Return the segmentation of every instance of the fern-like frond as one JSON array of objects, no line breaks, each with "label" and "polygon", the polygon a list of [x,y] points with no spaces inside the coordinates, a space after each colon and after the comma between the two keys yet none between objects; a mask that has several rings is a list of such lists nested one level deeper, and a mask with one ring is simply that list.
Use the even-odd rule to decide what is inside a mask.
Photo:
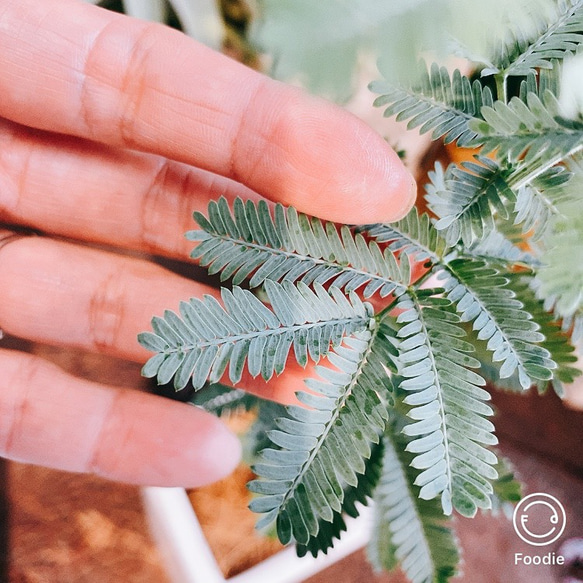
[{"label": "fern-like frond", "polygon": [[523,159],[526,164],[538,158],[542,163],[547,162],[557,163],[583,149],[583,122],[561,118],[558,102],[551,92],[547,91],[541,98],[533,93],[527,93],[526,102],[516,96],[507,104],[497,100],[492,107],[482,107],[483,120],[474,120],[468,125],[480,135],[480,140],[483,144],[482,153],[486,154],[495,151],[497,157],[515,163]]},{"label": "fern-like frond", "polygon": [[438,581],[444,583],[456,574],[459,558],[455,537],[438,501],[419,498],[419,488],[413,484],[416,477],[412,466],[413,456],[406,451],[407,440],[394,429],[391,422],[383,438],[384,450],[382,474],[374,496],[376,514],[371,541],[367,547],[368,555],[376,569],[392,570],[399,562],[411,583],[432,583]]},{"label": "fern-like frond", "polygon": [[[579,192],[579,198],[559,205],[559,214],[552,218],[548,234],[545,239],[545,250],[541,258],[543,265],[538,272],[538,278],[540,282],[540,288],[539,292],[542,298],[553,298],[554,308],[557,314],[564,318],[570,318],[579,312],[583,306],[583,265],[579,258],[583,256],[583,239],[580,235],[583,231],[583,201]],[[580,186],[582,176],[576,176],[576,181]]]},{"label": "fern-like frond", "polygon": [[261,285],[268,279],[275,281],[302,281],[308,285],[314,282],[322,284],[330,282],[348,292],[364,286],[363,296],[369,297],[378,291],[383,298],[392,293],[402,293],[408,284],[409,270],[399,266],[390,250],[382,251],[375,242],[367,243],[361,234],[354,235],[346,225],[339,230],[335,225],[299,213],[292,207],[276,204],[273,218],[265,201],[256,204],[236,199],[232,214],[225,199],[221,198],[218,202],[210,202],[208,209],[208,219],[199,213],[195,213],[195,218],[202,230],[187,232],[187,238],[200,242],[191,253],[211,274],[220,273],[222,281],[233,277],[233,283],[238,284],[250,277],[250,287]]},{"label": "fern-like frond", "polygon": [[368,225],[362,228],[369,236],[374,238],[381,243],[389,243],[389,249],[395,253],[399,252],[409,254],[414,256],[415,261],[424,261],[428,259],[434,264],[439,262],[447,252],[448,248],[446,241],[442,238],[437,230],[432,224],[429,216],[425,213],[419,216],[417,209],[414,207],[402,220],[388,224],[378,224]]},{"label": "fern-like frond", "polygon": [[552,68],[546,69],[542,69],[537,72],[530,72],[521,82],[519,89],[519,98],[526,103],[528,94],[531,93],[535,94],[540,98],[550,91],[553,95],[557,96],[560,94],[561,72],[561,64],[557,61],[553,60],[552,64]]},{"label": "fern-like frond", "polygon": [[551,68],[553,60],[562,59],[575,53],[578,47],[583,41],[583,0],[559,0],[554,17],[550,22],[543,20],[539,22],[534,33],[526,34],[520,30],[515,30],[511,33],[512,37],[499,53],[492,59],[499,72],[507,76],[520,76],[536,72],[537,69],[546,69]]},{"label": "fern-like frond", "polygon": [[[518,189],[515,206],[515,213],[514,223],[521,225],[524,233],[532,232],[532,237],[536,240],[544,236],[551,218],[560,212],[556,204],[570,196],[570,190],[566,183],[570,180],[571,175],[564,166],[553,166]],[[575,196],[580,196],[577,192]]]},{"label": "fern-like frond", "polygon": [[399,331],[399,375],[404,378],[398,387],[408,393],[403,402],[410,407],[408,415],[413,421],[403,428],[403,434],[414,438],[407,444],[407,450],[415,454],[412,466],[421,471],[414,482],[420,487],[420,498],[430,500],[441,494],[441,502],[445,514],[451,514],[453,505],[464,516],[473,516],[479,508],[490,508],[492,489],[491,481],[497,477],[494,467],[498,458],[486,447],[498,443],[493,433],[494,427],[486,417],[494,413],[485,402],[491,397],[481,386],[485,385],[483,378],[471,369],[478,368],[481,363],[470,354],[475,350],[465,339],[466,333],[449,299],[432,296],[437,290],[424,290],[399,299],[397,307],[403,311],[396,320],[404,325]]},{"label": "fern-like frond", "polygon": [[296,553],[301,557],[309,553],[315,557],[321,552],[325,553],[334,546],[335,540],[340,538],[347,528],[344,518],[344,514],[354,519],[360,515],[359,505],[367,505],[380,478],[383,453],[382,441],[371,446],[371,457],[365,461],[365,471],[357,476],[357,486],[345,486],[341,512],[335,512],[332,522],[326,521],[320,518],[318,532],[315,536],[310,538],[306,545],[296,544]]},{"label": "fern-like frond", "polygon": [[444,173],[439,163],[430,175],[431,181],[427,188],[426,199],[430,208],[438,217],[435,227],[441,232],[449,245],[454,245],[461,239],[466,246],[471,245],[476,239],[480,239],[494,227],[493,212],[506,219],[510,216],[507,207],[508,201],[514,202],[515,196],[507,182],[507,172],[495,162],[485,157],[478,157],[475,162],[465,162],[460,167],[452,163]]},{"label": "fern-like frond", "polygon": [[342,512],[346,487],[358,485],[358,475],[365,472],[367,459],[371,457],[371,444],[379,441],[388,417],[387,403],[390,398],[391,384],[384,365],[388,354],[383,345],[386,341],[380,326],[371,331],[363,331],[345,339],[344,343],[329,353],[328,358],[334,369],[322,366],[316,367],[320,379],[308,379],[306,383],[313,393],[298,393],[298,398],[311,409],[297,406],[288,406],[288,416],[277,421],[278,429],[269,433],[270,440],[281,449],[266,449],[261,454],[260,461],[253,467],[260,479],[250,483],[249,489],[264,496],[252,500],[251,510],[265,514],[259,524],[264,526],[275,519],[280,540],[285,544],[293,540],[304,546],[314,543],[319,531],[321,521],[334,522],[335,513]]},{"label": "fern-like frond", "polygon": [[446,68],[433,63],[429,71],[424,67],[424,71],[418,84],[411,86],[399,86],[384,82],[375,82],[370,85],[371,91],[382,94],[375,100],[374,105],[379,107],[388,105],[383,114],[387,117],[395,115],[398,121],[408,120],[408,129],[419,127],[421,133],[432,131],[432,139],[444,138],[446,144],[457,140],[459,146],[477,145],[477,133],[469,128],[468,122],[475,118],[481,118],[481,110],[484,105],[492,105],[493,101],[490,89],[482,87],[479,81],[472,82],[456,69],[451,78]]},{"label": "fern-like frond", "polygon": [[195,389],[201,388],[207,381],[218,382],[228,366],[228,374],[232,383],[239,383],[246,362],[251,375],[270,379],[274,372],[281,373],[284,369],[289,351],[293,347],[296,360],[304,366],[309,356],[316,361],[328,352],[331,344],[338,346],[345,335],[367,328],[372,314],[371,306],[363,302],[352,292],[349,300],[338,288],[332,287],[328,293],[320,284],[315,284],[315,292],[299,281],[296,286],[288,281],[280,284],[267,280],[265,286],[272,310],[267,307],[250,292],[237,287],[230,291],[226,289],[221,290],[224,307],[213,297],[208,295],[201,300],[195,298],[180,304],[180,316],[167,309],[163,318],[157,317],[152,318],[153,332],[140,333],[138,340],[145,348],[157,352],[143,367],[142,374],[147,377],[157,377],[159,384],[168,383],[173,377],[176,390],[183,389],[191,379]]},{"label": "fern-like frond", "polygon": [[508,378],[517,370],[521,386],[526,389],[538,381],[549,381],[553,376],[552,370],[557,368],[549,351],[539,344],[544,340],[544,335],[539,331],[540,327],[526,310],[514,290],[509,287],[510,280],[497,269],[484,261],[465,258],[452,260],[447,266],[447,270],[438,274],[447,294],[447,298],[454,303],[464,322],[471,322],[479,340],[487,341],[487,350],[492,352],[492,361],[500,363],[499,378]]}]

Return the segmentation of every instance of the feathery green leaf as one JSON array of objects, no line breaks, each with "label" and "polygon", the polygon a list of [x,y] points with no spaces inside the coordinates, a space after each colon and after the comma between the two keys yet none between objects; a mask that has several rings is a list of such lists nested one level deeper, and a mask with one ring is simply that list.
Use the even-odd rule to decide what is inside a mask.
[{"label": "feathery green leaf", "polygon": [[527,266],[534,266],[539,264],[538,260],[530,253],[523,250],[501,232],[494,229],[489,232],[482,240],[476,241],[464,250],[460,257],[470,256],[497,265],[504,265],[508,263]]},{"label": "feathery green leaf", "polygon": [[558,96],[560,92],[561,74],[561,67],[558,61],[553,61],[551,69],[542,69],[537,72],[531,72],[521,81],[519,89],[519,97],[525,104],[527,100],[528,93],[536,94],[541,99],[549,90],[553,95]]},{"label": "feathery green leaf", "polygon": [[451,77],[446,68],[433,63],[428,71],[423,63],[423,73],[416,85],[402,86],[385,82],[375,82],[370,85],[371,91],[382,94],[375,100],[374,105],[378,107],[387,105],[384,113],[386,117],[396,115],[397,121],[409,120],[407,126],[410,129],[419,127],[420,133],[432,132],[432,139],[444,138],[445,143],[456,142],[460,146],[478,145],[478,134],[468,126],[468,122],[475,118],[481,118],[481,108],[486,105],[492,105],[493,101],[489,88],[482,86],[478,80],[472,82],[456,69]]},{"label": "feathery green leaf", "polygon": [[264,525],[276,519],[279,538],[284,544],[293,539],[300,545],[313,545],[320,530],[320,521],[333,522],[336,513],[342,512],[346,487],[358,485],[358,475],[365,472],[367,459],[371,457],[371,444],[378,442],[387,420],[387,403],[390,398],[391,384],[383,363],[392,357],[384,334],[391,331],[380,324],[371,332],[363,331],[349,337],[327,357],[335,369],[318,365],[317,370],[320,379],[310,379],[305,382],[313,393],[298,393],[298,398],[311,409],[295,406],[288,407],[288,416],[277,421],[278,429],[268,434],[271,440],[279,449],[265,449],[254,468],[260,479],[250,483],[250,490],[265,495],[252,501],[251,509],[265,514],[259,524]]},{"label": "feathery green leaf", "polygon": [[444,516],[439,502],[435,500],[425,500],[419,497],[420,488],[414,484],[416,473],[411,464],[414,458],[406,449],[408,441],[395,428],[395,423],[390,423],[383,438],[384,452],[382,474],[374,496],[376,512],[373,534],[367,549],[369,558],[376,568],[392,570],[399,562],[411,583],[445,583],[456,574],[459,558],[456,541],[451,526]]},{"label": "feathery green leaf", "polygon": [[399,376],[403,377],[399,387],[408,393],[403,402],[410,407],[408,414],[412,421],[403,428],[405,435],[415,438],[407,444],[407,450],[415,454],[412,466],[421,471],[414,482],[421,487],[419,497],[429,500],[441,494],[441,502],[445,514],[451,514],[453,505],[464,516],[473,516],[479,508],[490,508],[492,488],[491,480],[498,477],[493,467],[497,458],[487,447],[497,443],[491,422],[485,418],[494,413],[485,402],[491,398],[482,387],[486,382],[473,369],[481,365],[471,354],[475,348],[465,340],[466,334],[449,300],[431,295],[432,289],[401,297],[397,305],[401,312],[396,321],[405,324],[399,331]]},{"label": "feathery green leaf", "polygon": [[431,181],[427,188],[426,199],[430,208],[438,217],[435,226],[450,245],[454,245],[461,239],[466,246],[471,245],[476,239],[481,240],[494,226],[493,212],[497,213],[504,218],[508,218],[508,201],[513,202],[516,197],[506,181],[508,173],[492,160],[480,156],[473,162],[465,162],[460,167],[452,163],[444,173],[439,163],[430,175]]},{"label": "feathery green leaf", "polygon": [[526,34],[521,29],[510,31],[510,39],[492,59],[500,74],[519,76],[535,73],[537,69],[546,69],[552,66],[553,60],[562,59],[570,55],[574,54],[583,41],[583,0],[559,0],[556,5],[556,11],[551,19],[539,18],[534,31]]},{"label": "feathery green leaf", "polygon": [[[547,233],[550,219],[560,212],[557,206],[560,202],[572,198],[571,190],[568,185],[571,175],[564,166],[552,166],[530,180],[518,189],[515,206],[514,224],[520,224],[524,233],[532,232],[532,238],[536,240],[541,238]],[[517,169],[509,181],[519,182],[518,176],[529,175],[521,169]],[[580,194],[576,192],[575,197]]]},{"label": "feathery green leaf", "polygon": [[468,126],[480,136],[480,140],[483,144],[482,153],[486,154],[495,151],[497,158],[515,163],[521,160],[528,163],[540,158],[542,162],[550,161],[554,164],[572,156],[583,149],[583,122],[565,119],[560,116],[560,109],[556,97],[548,90],[542,97],[532,93],[526,94],[526,103],[518,97],[513,97],[508,104],[497,101],[490,107],[486,106],[482,108],[483,121],[473,120]]},{"label": "feathery green leaf", "polygon": [[511,279],[484,261],[462,258],[451,261],[447,266],[447,270],[439,274],[447,298],[454,303],[464,322],[471,322],[479,340],[487,341],[487,349],[492,352],[492,361],[500,363],[499,378],[508,378],[517,370],[521,386],[526,389],[537,381],[549,381],[553,376],[552,370],[556,367],[549,351],[539,344],[544,340],[544,335],[539,331],[540,326],[524,308],[523,302],[518,299],[516,293],[509,285]]},{"label": "feathery green leaf", "polygon": [[[523,276],[519,274],[508,274],[512,289],[523,304],[525,310],[533,316],[533,320],[540,326],[540,331],[545,338],[539,344],[549,352],[550,358],[556,365],[553,369],[553,376],[550,382],[556,393],[562,397],[564,393],[563,384],[569,384],[582,374],[580,370],[574,366],[578,359],[575,353],[575,349],[571,342],[569,337],[561,328],[560,322],[550,313],[545,309],[543,301],[537,298],[533,288],[531,276]],[[546,388],[547,382],[540,380],[537,384],[542,392]]]},{"label": "feathery green leaf", "polygon": [[295,285],[285,280],[282,285],[269,280],[265,284],[271,310],[250,292],[237,287],[230,291],[223,288],[221,292],[224,308],[213,296],[205,296],[203,300],[194,299],[180,304],[180,316],[170,310],[166,311],[163,318],[155,317],[152,321],[153,332],[140,333],[138,341],[147,348],[156,347],[157,353],[143,366],[142,375],[157,378],[161,385],[173,379],[176,390],[183,389],[191,379],[195,389],[201,388],[207,381],[218,382],[227,368],[231,382],[239,383],[246,361],[251,376],[261,375],[266,381],[284,370],[289,351],[293,347],[296,360],[303,366],[309,357],[316,362],[328,352],[331,344],[338,346],[345,335],[367,328],[372,314],[370,305],[364,303],[352,292],[348,298],[335,286],[328,292],[318,283],[313,291],[300,281]]},{"label": "feathery green leaf", "polygon": [[320,551],[326,554],[328,550],[334,546],[334,541],[340,538],[342,532],[346,531],[347,527],[343,516],[347,515],[355,519],[361,514],[358,505],[367,505],[369,497],[371,497],[380,477],[383,450],[382,441],[371,446],[371,457],[365,461],[365,471],[357,476],[357,486],[345,486],[341,512],[335,512],[332,522],[320,518],[318,532],[315,536],[311,537],[306,545],[296,544],[297,555],[301,557],[309,553],[316,557]]},{"label": "feathery green leaf", "polygon": [[361,229],[380,243],[389,243],[388,248],[395,253],[404,253],[412,255],[415,261],[424,261],[428,259],[434,264],[439,263],[448,250],[448,246],[437,230],[432,224],[428,215],[424,213],[419,217],[418,210],[414,207],[402,220],[388,224],[380,224],[367,225]]},{"label": "feathery green leaf", "polygon": [[550,299],[555,312],[562,318],[570,318],[576,316],[583,306],[583,263],[577,259],[583,256],[583,198],[580,191],[583,186],[583,163],[570,160],[569,169],[574,173],[571,179],[565,186],[568,194],[562,199],[554,202],[557,212],[550,220],[544,242],[545,246],[541,258],[542,266],[538,271],[537,277],[540,283],[538,294],[544,299]]},{"label": "feathery green leaf", "polygon": [[363,294],[368,298],[378,291],[382,298],[392,293],[401,294],[409,283],[390,250],[382,251],[375,242],[366,243],[361,234],[354,235],[346,225],[339,229],[332,223],[326,223],[299,213],[291,207],[276,205],[273,219],[266,203],[262,200],[256,205],[248,200],[246,204],[236,198],[232,214],[225,199],[221,198],[217,203],[210,202],[208,218],[195,212],[195,218],[203,230],[187,232],[187,239],[201,241],[192,252],[192,257],[199,258],[201,265],[208,267],[210,273],[220,273],[222,280],[233,278],[233,283],[238,284],[250,277],[249,285],[253,287],[263,284],[266,280],[281,281],[302,281],[309,285],[313,283],[332,283],[348,292],[364,287]]}]

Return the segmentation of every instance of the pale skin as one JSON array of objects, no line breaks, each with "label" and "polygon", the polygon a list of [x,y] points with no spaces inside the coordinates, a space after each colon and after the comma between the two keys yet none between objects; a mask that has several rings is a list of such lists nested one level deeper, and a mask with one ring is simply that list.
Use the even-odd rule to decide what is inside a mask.
[{"label": "pale skin", "polygon": [[[181,233],[193,227],[192,210],[205,211],[208,201],[220,197],[264,198],[296,206],[299,210],[335,221],[357,223],[388,221],[402,217],[414,203],[414,180],[382,138],[343,110],[250,70],[171,29],[127,18],[75,0],[2,0],[0,14],[0,219],[5,225],[33,227],[46,236],[14,239],[0,249],[0,326],[6,333],[38,342],[80,348],[142,362],[150,355],[136,343],[136,334],[148,329],[151,316],[177,307],[179,300],[214,292],[201,284],[177,276],[148,261],[77,244],[86,241],[184,259],[192,246]],[[237,439],[217,419],[197,409],[137,391],[102,385],[77,378],[34,356],[0,348],[0,455],[8,458],[138,484],[195,487],[218,479],[232,470],[240,455]],[[283,401],[302,386],[297,374],[285,374],[269,385],[254,380],[254,391]]]}]

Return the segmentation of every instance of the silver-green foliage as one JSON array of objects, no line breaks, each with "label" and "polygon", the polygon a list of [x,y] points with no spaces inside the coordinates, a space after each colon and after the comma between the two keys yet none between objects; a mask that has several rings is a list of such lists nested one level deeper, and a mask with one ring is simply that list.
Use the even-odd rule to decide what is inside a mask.
[{"label": "silver-green foliage", "polygon": [[496,456],[484,446],[495,445],[497,440],[492,433],[494,425],[484,417],[494,414],[485,401],[491,397],[483,388],[485,380],[473,370],[480,367],[480,362],[471,355],[475,348],[465,340],[466,334],[449,300],[438,296],[442,290],[422,290],[410,298],[402,298],[397,305],[401,311],[396,322],[404,324],[398,333],[399,364],[400,388],[408,393],[403,402],[411,407],[407,415],[414,421],[403,428],[403,433],[413,438],[407,445],[407,450],[415,454],[411,466],[421,471],[413,482],[420,487],[419,497],[428,501],[440,495],[444,514],[451,514],[453,505],[462,515],[473,516],[479,508],[490,508],[492,489],[490,481],[498,477],[493,467],[497,460]]},{"label": "silver-green foliage", "polygon": [[498,100],[491,106],[484,107],[481,112],[484,120],[476,120],[469,123],[469,128],[478,134],[483,145],[483,153],[496,152],[497,158],[509,160],[514,163],[520,161],[525,164],[537,159],[546,162],[555,163],[571,156],[583,148],[583,123],[578,120],[563,119],[560,115],[560,107],[556,98],[551,92],[547,92],[540,97],[533,92],[526,94],[526,102],[515,96],[507,103]]},{"label": "silver-green foliage", "polygon": [[292,539],[305,546],[319,531],[319,520],[332,522],[335,514],[341,512],[346,486],[357,486],[359,474],[364,474],[367,459],[371,457],[371,445],[379,441],[388,416],[387,407],[390,386],[379,355],[384,354],[375,346],[384,339],[374,330],[356,333],[328,355],[328,360],[335,368],[321,366],[317,368],[319,379],[309,379],[306,383],[311,392],[298,393],[299,400],[310,409],[293,405],[288,408],[288,416],[276,420],[276,428],[269,435],[270,440],[281,449],[265,449],[253,469],[262,478],[250,484],[251,491],[265,495],[252,501],[251,508],[256,511],[266,513],[260,524],[268,524],[276,518],[280,540],[286,544]]},{"label": "silver-green foliage", "polygon": [[524,306],[513,289],[509,286],[510,278],[499,272],[497,268],[479,260],[465,258],[450,261],[446,270],[440,274],[447,298],[454,303],[463,321],[472,323],[472,327],[477,333],[477,339],[487,342],[487,350],[491,351],[493,361],[500,363],[499,374],[501,379],[510,377],[517,370],[522,387],[526,389],[538,380],[547,381],[552,379],[552,370],[558,365],[550,359],[550,353],[539,344],[546,338],[540,331],[540,324],[534,321],[530,313],[524,310]]},{"label": "silver-green foliage", "polygon": [[432,263],[439,263],[448,251],[448,247],[445,241],[431,223],[429,215],[425,214],[419,215],[414,207],[404,218],[399,221],[389,224],[381,224],[369,225],[363,228],[369,237],[373,237],[378,243],[388,243],[387,248],[394,252],[400,252],[414,256],[416,262],[428,260]]},{"label": "silver-green foliage", "polygon": [[373,493],[379,480],[382,467],[383,441],[372,445],[370,458],[365,463],[365,469],[363,473],[357,475],[356,485],[351,485],[344,488],[342,507],[341,512],[335,512],[332,522],[320,519],[318,533],[310,538],[306,545],[296,544],[297,555],[301,557],[310,552],[315,558],[321,552],[327,553],[329,549],[333,547],[335,542],[347,528],[344,517],[358,518],[361,506],[366,505]]},{"label": "silver-green foliage", "polygon": [[297,212],[293,207],[285,208],[279,203],[275,206],[273,219],[264,200],[255,205],[250,200],[245,203],[237,197],[232,214],[225,199],[209,203],[209,219],[196,212],[195,217],[202,229],[188,232],[187,239],[200,242],[191,254],[212,274],[219,273],[222,280],[231,279],[235,285],[249,278],[249,285],[254,288],[268,280],[326,284],[330,283],[349,292],[364,286],[363,295],[369,297],[378,291],[382,298],[392,293],[402,294],[409,282],[410,272],[408,262],[398,264],[390,250],[383,251],[373,242],[369,243],[359,234],[355,234],[345,225],[338,230],[336,225]]},{"label": "silver-green foliage", "polygon": [[547,69],[552,68],[554,59],[575,53],[578,47],[583,40],[583,0],[558,0],[550,16],[537,17],[532,30],[526,32],[520,28],[508,32],[508,41],[495,51],[488,73],[494,73],[506,76],[526,75],[530,73],[536,73],[538,69]]},{"label": "silver-green foliage", "polygon": [[426,199],[431,209],[439,218],[434,225],[441,231],[449,245],[454,245],[461,239],[465,246],[470,246],[475,240],[479,240],[494,228],[494,211],[508,219],[507,202],[514,200],[515,195],[508,185],[506,174],[497,163],[481,155],[474,160],[465,162],[460,165],[451,164],[444,173],[439,165],[432,174],[432,182],[428,189]]},{"label": "silver-green foliage", "polygon": [[399,430],[398,424],[394,421],[388,425],[382,442],[384,451],[382,463],[382,471],[374,497],[376,511],[373,535],[367,549],[369,557],[376,568],[390,570],[399,564],[412,583],[430,583],[434,581],[446,581],[457,573],[459,558],[456,541],[450,525],[445,521],[440,504],[435,500],[425,500],[419,496],[419,487],[414,484],[416,477],[415,471],[411,464],[414,458],[407,450],[408,441]]},{"label": "silver-green foliage", "polygon": [[[191,383],[194,389],[223,380],[239,385],[244,369],[267,380],[283,372],[289,360],[318,362],[317,377],[306,381],[309,391],[298,391],[298,402],[277,414],[265,409],[252,439],[263,448],[255,462],[252,509],[262,514],[260,526],[275,522],[281,541],[295,543],[299,554],[326,552],[345,528],[344,515],[356,516],[372,495],[377,501],[377,524],[370,548],[375,564],[389,569],[400,563],[412,582],[446,581],[456,572],[458,559],[450,514],[470,515],[518,498],[517,488],[497,459],[486,377],[491,385],[546,389],[550,384],[558,393],[578,376],[570,335],[583,335],[583,272],[576,260],[582,237],[583,117],[564,119],[560,107],[560,61],[579,47],[583,36],[582,1],[561,1],[539,26],[537,39],[517,32],[505,46],[479,62],[490,63],[479,82],[432,64],[418,84],[377,83],[377,106],[444,141],[474,147],[466,162],[435,167],[425,193],[432,216],[414,211],[397,223],[352,227],[324,222],[278,204],[220,200],[209,204],[207,215],[194,213],[199,229],[186,234],[196,244],[191,256],[232,287],[221,290],[221,300],[209,296],[180,303],[179,314],[170,311],[152,320],[152,331],[139,335],[141,344],[155,353],[144,367],[144,374],[180,389]],[[222,389],[214,402],[217,410],[252,406],[239,392],[227,403]],[[519,74],[514,93],[508,79]],[[254,291],[239,288],[246,281]]]},{"label": "silver-green foliage", "polygon": [[[356,3],[347,3],[340,0],[258,0],[258,20],[251,34],[255,43],[273,57],[272,75],[282,79],[298,79],[311,90],[341,101],[346,100],[354,89],[355,71],[362,53],[371,53],[378,57],[387,56],[385,67],[391,74],[404,74],[414,67],[418,49],[431,41],[445,45],[445,39],[436,32],[436,23],[446,23],[448,11],[448,0],[416,0],[405,3],[395,0],[366,0]],[[423,18],[430,14],[432,18]]]},{"label": "silver-green foliage", "polygon": [[[509,220],[521,228],[531,247],[528,262],[532,267],[544,266],[539,272],[545,283],[537,288],[542,298],[555,307],[558,316],[578,322],[582,302],[580,278],[569,276],[574,270],[568,249],[578,245],[579,226],[575,224],[579,213],[581,170],[580,160],[583,147],[583,117],[564,118],[560,101],[561,61],[576,52],[583,39],[583,3],[579,1],[563,1],[549,12],[540,11],[539,21],[527,36],[511,30],[508,42],[491,56],[492,65],[482,70],[482,81],[491,80],[496,92],[492,102],[483,104],[466,123],[474,137],[463,145],[482,144],[479,157],[461,164],[451,164],[445,171],[437,165],[427,189],[427,202],[437,217],[435,224],[451,247],[461,243],[467,249],[478,246],[496,230],[509,230],[501,225]],[[419,104],[407,103],[407,109],[403,109],[399,91],[410,91],[408,84],[399,89],[392,86],[381,99],[383,104],[415,126],[419,110],[426,107],[426,97],[419,98]],[[433,94],[437,95],[446,75],[433,66],[425,77]],[[431,121],[437,127],[450,119],[451,98],[446,95],[443,101],[444,110]],[[520,75],[517,95],[510,94],[510,79]],[[518,254],[506,244],[506,253]],[[439,113],[439,103],[431,107]]]},{"label": "silver-green foliage", "polygon": [[432,139],[444,138],[445,143],[456,141],[461,147],[472,144],[478,145],[478,133],[469,127],[469,122],[477,117],[481,118],[482,107],[493,104],[492,92],[487,87],[483,87],[478,80],[472,82],[456,69],[451,77],[447,69],[434,63],[428,71],[423,67],[420,79],[409,86],[401,86],[383,82],[374,82],[369,86],[373,92],[382,94],[373,103],[379,107],[388,104],[383,115],[388,116],[396,115],[397,121],[408,119],[407,126],[410,129],[419,127],[420,133],[432,132]]},{"label": "silver-green foliage", "polygon": [[228,365],[228,377],[232,383],[239,383],[246,362],[251,376],[261,375],[267,381],[275,373],[281,373],[285,367],[289,351],[293,348],[296,360],[304,366],[308,357],[317,362],[329,349],[330,344],[339,346],[345,334],[367,329],[371,314],[370,307],[352,293],[349,299],[334,287],[328,292],[317,283],[313,291],[300,281],[296,286],[287,281],[281,284],[268,280],[266,290],[271,306],[270,310],[249,291],[236,287],[231,291],[224,288],[221,293],[225,308],[213,296],[207,295],[202,301],[194,298],[180,304],[180,316],[167,309],[163,318],[155,317],[152,321],[153,332],[140,333],[139,340],[144,347],[157,352],[144,366],[142,372],[145,377],[156,377],[161,385],[174,378],[174,386],[178,391],[191,381],[195,389],[201,388],[207,381],[219,382]]}]

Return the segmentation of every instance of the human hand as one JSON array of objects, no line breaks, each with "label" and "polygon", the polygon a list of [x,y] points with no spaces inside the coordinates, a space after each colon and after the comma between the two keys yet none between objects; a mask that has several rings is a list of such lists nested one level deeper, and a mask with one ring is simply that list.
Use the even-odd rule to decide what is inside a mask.
[{"label": "human hand", "polygon": [[[173,275],[151,262],[74,243],[94,242],[117,248],[184,259],[191,247],[181,234],[192,227],[192,210],[205,210],[209,200],[220,197],[269,198],[331,220],[355,223],[395,220],[404,215],[414,201],[414,182],[386,142],[355,118],[332,105],[260,75],[166,27],[134,20],[73,0],[4,0],[0,9],[0,210],[4,224],[34,227],[49,236],[14,239],[0,249],[0,324],[7,333],[38,342],[76,347],[143,362],[150,355],[136,343],[136,333],[148,328],[151,316],[190,297],[213,292],[204,285]],[[100,385],[69,375],[36,357],[4,349],[0,351],[0,456],[72,471],[93,472],[109,478],[138,484],[196,486],[219,479],[239,461],[239,443],[217,419],[195,408],[136,391]],[[255,380],[256,391],[284,401],[291,375],[283,375],[272,389]]]}]

